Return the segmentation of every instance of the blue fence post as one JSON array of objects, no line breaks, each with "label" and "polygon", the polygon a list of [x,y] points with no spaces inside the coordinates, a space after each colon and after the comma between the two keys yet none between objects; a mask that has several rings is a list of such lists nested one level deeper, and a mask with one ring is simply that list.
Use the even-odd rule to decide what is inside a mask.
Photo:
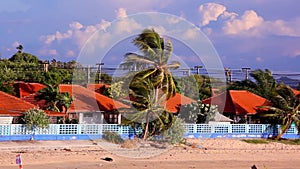
[{"label": "blue fence post", "polygon": [[232,133],[232,125],[227,125],[228,127],[228,133]]},{"label": "blue fence post", "polygon": [[123,134],[123,130],[122,132],[123,126],[122,125],[118,125],[118,133],[119,135]]},{"label": "blue fence post", "polygon": [[245,133],[250,133],[249,130],[250,132],[250,128],[249,124],[245,124]]},{"label": "blue fence post", "polygon": [[193,133],[197,133],[197,124],[193,124]]},{"label": "blue fence post", "polygon": [[82,124],[77,124],[77,129],[76,127],[77,131],[76,129],[76,134],[81,134],[82,128]]}]

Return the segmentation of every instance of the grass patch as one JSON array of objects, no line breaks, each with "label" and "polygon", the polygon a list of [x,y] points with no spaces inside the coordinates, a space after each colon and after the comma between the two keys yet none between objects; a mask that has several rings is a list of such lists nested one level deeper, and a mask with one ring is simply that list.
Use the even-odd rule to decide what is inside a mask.
[{"label": "grass patch", "polygon": [[268,144],[269,142],[267,140],[263,139],[245,139],[241,140],[247,143],[254,144]]},{"label": "grass patch", "polygon": [[294,145],[300,145],[300,139],[283,139],[279,141],[276,141],[276,142],[285,144]]}]

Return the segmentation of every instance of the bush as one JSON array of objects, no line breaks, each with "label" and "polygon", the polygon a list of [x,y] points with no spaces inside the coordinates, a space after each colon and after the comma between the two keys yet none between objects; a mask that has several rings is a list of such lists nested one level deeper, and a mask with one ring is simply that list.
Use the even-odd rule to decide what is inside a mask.
[{"label": "bush", "polygon": [[163,139],[167,140],[169,143],[174,144],[178,144],[183,142],[184,140],[185,129],[183,125],[183,120],[180,118],[176,118],[176,119],[172,126],[166,131],[162,134]]},{"label": "bush", "polygon": [[112,143],[119,144],[123,143],[124,141],[118,133],[114,132],[105,131],[103,134],[103,139],[107,141]]}]

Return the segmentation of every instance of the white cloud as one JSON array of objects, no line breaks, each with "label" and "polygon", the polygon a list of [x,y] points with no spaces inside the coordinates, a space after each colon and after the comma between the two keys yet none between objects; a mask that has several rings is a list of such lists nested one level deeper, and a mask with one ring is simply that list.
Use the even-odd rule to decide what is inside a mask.
[{"label": "white cloud", "polygon": [[299,31],[300,23],[300,19],[295,19],[297,20],[290,21],[278,20],[272,21],[268,21],[264,23],[264,27],[262,28],[266,33],[278,35],[283,36],[300,37],[300,29]]},{"label": "white cloud", "polygon": [[71,50],[68,50],[66,54],[69,58],[70,57],[75,56],[75,52]]},{"label": "white cloud", "polygon": [[21,43],[17,41],[13,43],[12,46],[15,47],[19,46],[20,44]]},{"label": "white cloud", "polygon": [[244,13],[241,17],[232,15],[229,20],[225,21],[225,22],[222,28],[225,34],[229,35],[246,36],[265,36],[272,35],[283,36],[300,37],[300,18],[292,20],[293,21],[286,21],[278,19],[279,20],[266,20],[261,16],[259,16],[256,12],[252,10],[249,10],[244,12]]},{"label": "white cloud", "polygon": [[153,29],[160,35],[164,35],[166,33],[166,29],[162,26],[151,26],[147,28],[149,29]]},{"label": "white cloud", "polygon": [[76,30],[78,30],[84,27],[83,26],[81,23],[77,22],[72,22],[74,23],[69,24],[70,28]]},{"label": "white cloud", "polygon": [[262,62],[264,60],[260,57],[256,57],[256,61],[258,62]]},{"label": "white cloud", "polygon": [[124,18],[122,19],[115,24],[115,28],[114,32],[118,34],[127,33],[128,33],[128,34],[133,32],[133,31],[138,29],[142,29],[142,26],[133,19],[129,18]]},{"label": "white cloud", "polygon": [[256,12],[252,10],[247,10],[249,11],[245,11],[244,13],[240,18],[234,19],[227,21],[222,29],[223,29],[225,34],[232,34],[249,33],[249,31],[252,31],[251,34],[255,34],[259,33],[255,31],[256,29],[254,28],[257,28],[261,26],[263,24],[264,20],[262,17],[258,16]]},{"label": "white cloud", "polygon": [[40,55],[53,55],[54,56],[59,55],[59,54],[56,49],[49,49],[43,48],[45,49],[41,49],[39,52]]},{"label": "white cloud", "polygon": [[42,35],[40,39],[47,45],[51,45],[53,42],[57,41],[60,41],[70,39],[77,45],[79,49],[81,48],[90,36],[94,33],[99,30],[101,30],[105,31],[111,24],[112,23],[105,20],[101,20],[100,23],[99,23],[95,25],[89,25],[85,26],[83,25],[79,22],[74,22],[70,24],[69,25],[69,29],[65,32],[63,33],[58,31],[54,34],[43,36]]},{"label": "white cloud", "polygon": [[176,24],[180,22],[180,21],[184,18],[180,17],[171,16],[167,18],[167,22],[170,24]]},{"label": "white cloud", "polygon": [[126,18],[127,17],[127,13],[125,8],[119,8],[116,12],[117,18]]},{"label": "white cloud", "polygon": [[207,28],[207,27],[202,30],[206,35],[211,35],[213,32],[212,28]]},{"label": "white cloud", "polygon": [[187,40],[191,40],[197,38],[197,34],[199,33],[199,29],[197,28],[191,28],[193,29],[189,29],[184,32],[182,36],[183,39]]},{"label": "white cloud", "polygon": [[[201,19],[200,26],[204,26],[209,24],[212,21],[217,21],[218,17],[222,15],[226,11],[226,7],[220,4],[214,3],[207,3],[199,6],[199,11],[201,15]],[[228,14],[227,12],[226,14]]]}]

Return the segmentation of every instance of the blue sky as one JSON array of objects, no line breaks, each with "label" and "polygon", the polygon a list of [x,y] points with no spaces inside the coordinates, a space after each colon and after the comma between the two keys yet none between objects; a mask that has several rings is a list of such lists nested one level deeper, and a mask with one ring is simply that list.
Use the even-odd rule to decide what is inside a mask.
[{"label": "blue sky", "polygon": [[[185,0],[180,1],[174,0],[146,0],[142,1],[120,0],[112,0],[108,1],[98,0],[79,1],[59,0],[44,1],[38,0],[4,0],[0,2],[0,53],[2,58],[8,58],[16,52],[16,46],[21,43],[24,47],[24,51],[31,53],[44,60],[50,60],[54,58],[61,61],[77,60],[79,54],[87,39],[93,35],[97,30],[106,30],[118,19],[144,12],[160,12],[174,15],[187,20],[192,23],[202,31],[209,39],[219,55],[224,67],[229,67],[233,69],[239,69],[242,67],[250,67],[253,69],[261,68],[263,69],[267,68],[275,71],[300,72],[299,68],[300,58],[300,23],[299,0],[230,0],[207,1]],[[180,51],[179,53],[189,66],[193,66],[198,63],[191,61],[195,54],[191,52]],[[109,52],[114,54],[111,60],[106,60],[106,65],[114,65],[115,60],[119,58],[122,59],[124,54],[120,47],[115,47],[115,49],[119,49],[121,53],[115,52]],[[134,27],[134,24],[122,22],[127,29]],[[123,44],[125,49],[133,50],[132,46],[129,42],[128,46]],[[160,32],[164,33],[163,28]]]}]

